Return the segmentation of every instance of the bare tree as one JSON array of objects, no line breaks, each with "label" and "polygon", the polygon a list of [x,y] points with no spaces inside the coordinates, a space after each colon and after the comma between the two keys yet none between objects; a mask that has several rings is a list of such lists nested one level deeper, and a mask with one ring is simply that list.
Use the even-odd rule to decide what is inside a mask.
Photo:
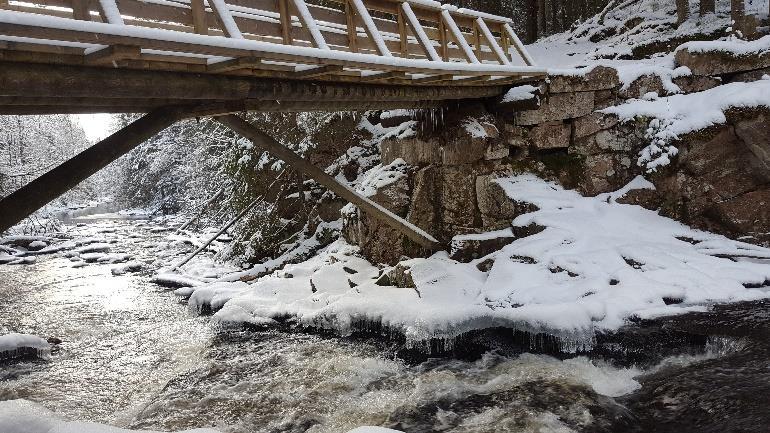
[{"label": "bare tree", "polygon": [[715,12],[715,0],[700,0],[700,7],[699,12],[700,16],[703,16]]},{"label": "bare tree", "polygon": [[689,13],[689,0],[676,0],[677,18],[677,24],[680,24],[687,20]]}]

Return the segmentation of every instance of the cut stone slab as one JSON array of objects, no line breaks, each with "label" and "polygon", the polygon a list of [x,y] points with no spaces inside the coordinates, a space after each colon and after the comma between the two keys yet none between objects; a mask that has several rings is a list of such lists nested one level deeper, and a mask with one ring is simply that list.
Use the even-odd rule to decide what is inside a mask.
[{"label": "cut stone slab", "polygon": [[626,99],[634,98],[639,99],[651,92],[656,94],[659,96],[663,96],[667,94],[660,76],[653,74],[640,76],[636,79],[626,88],[622,88],[619,93],[619,97]]},{"label": "cut stone slab", "polygon": [[550,95],[546,100],[542,101],[540,109],[519,112],[515,114],[515,120],[517,125],[524,126],[530,126],[550,122],[581,117],[589,114],[594,111],[594,92],[575,92]]},{"label": "cut stone slab", "polygon": [[609,67],[601,66],[597,66],[585,75],[571,75],[567,74],[561,75],[550,75],[549,92],[553,94],[558,93],[583,92],[605,90],[613,89],[619,86],[620,82],[616,69]]},{"label": "cut stone slab", "polygon": [[717,77],[713,77],[696,75],[677,77],[672,80],[674,84],[678,86],[685,94],[700,92],[708,90],[718,86],[722,84],[722,80]]},{"label": "cut stone slab", "polygon": [[539,149],[551,149],[566,148],[570,146],[571,128],[569,124],[562,122],[556,122],[535,126],[530,132],[530,140],[533,146]]},{"label": "cut stone slab", "polygon": [[411,138],[407,139],[390,139],[386,140],[381,143],[381,150],[382,162],[385,166],[400,158],[404,160],[407,164],[415,166],[421,166],[431,164],[436,164],[441,162],[441,147],[438,138],[433,138],[426,141],[418,138]]},{"label": "cut stone slab", "polygon": [[602,130],[613,128],[618,124],[619,120],[617,116],[612,114],[606,114],[595,112],[586,116],[578,118],[573,121],[574,127],[574,138],[577,139],[583,138],[594,134]]},{"label": "cut stone slab", "polygon": [[729,74],[755,70],[770,67],[770,52],[759,52],[739,56],[726,51],[715,51],[691,52],[687,47],[679,50],[675,53],[675,61],[677,66],[686,66],[696,75],[704,75],[709,76]]}]

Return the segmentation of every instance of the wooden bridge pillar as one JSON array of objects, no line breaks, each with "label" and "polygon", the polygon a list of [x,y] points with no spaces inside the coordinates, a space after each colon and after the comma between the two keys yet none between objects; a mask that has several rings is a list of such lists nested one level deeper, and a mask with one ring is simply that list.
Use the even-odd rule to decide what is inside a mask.
[{"label": "wooden bridge pillar", "polygon": [[46,173],[4,198],[0,199],[0,232],[5,231],[103,168],[183,117],[179,110],[171,108],[163,108],[152,112],[139,119]]},{"label": "wooden bridge pillar", "polygon": [[363,211],[375,218],[379,219],[411,240],[428,249],[434,251],[442,249],[441,244],[432,236],[371,200],[357,193],[328,174],[320,168],[310,163],[287,148],[268,135],[236,115],[217,116],[217,120],[237,133],[253,142],[256,146],[270,153],[274,156],[282,160],[297,170],[313,179],[342,198],[357,206]]}]

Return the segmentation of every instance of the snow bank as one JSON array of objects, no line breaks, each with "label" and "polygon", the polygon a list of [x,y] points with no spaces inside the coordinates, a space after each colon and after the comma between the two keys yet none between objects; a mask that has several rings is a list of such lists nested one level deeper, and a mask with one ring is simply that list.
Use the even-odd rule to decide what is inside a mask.
[{"label": "snow bank", "polygon": [[[692,229],[641,207],[615,203],[620,193],[587,198],[530,175],[498,180],[511,198],[535,204],[540,210],[517,218],[512,224],[523,227],[535,224],[546,228],[542,232],[519,239],[495,253],[471,263],[457,263],[444,252],[401,263],[414,288],[377,285],[383,271],[357,255],[358,249],[339,240],[307,261],[285,267],[246,286],[232,286],[226,293],[220,285],[214,289],[196,288],[209,297],[213,289],[220,304],[229,299],[214,317],[226,322],[255,322],[289,317],[303,325],[332,329],[344,335],[367,323],[376,322],[404,334],[410,343],[419,344],[432,337],[451,338],[469,330],[500,326],[553,334],[561,337],[565,350],[577,350],[591,345],[594,331],[618,329],[630,316],[651,317],[701,310],[711,303],[757,299],[769,296],[770,266],[746,261],[736,262],[724,257],[770,258],[770,250]],[[650,188],[649,184],[638,178],[630,187]],[[493,260],[491,267],[476,265]]]},{"label": "snow bank", "polygon": [[[74,433],[78,432],[87,433],[131,433],[134,431],[99,424],[84,422],[69,422],[61,419],[43,407],[27,400],[11,400],[9,401],[0,401],[0,432],[7,433]],[[219,433],[214,429],[194,429],[178,433]],[[160,432],[142,431],[142,433],[158,433]]]},{"label": "snow bank", "polygon": [[522,86],[512,87],[503,97],[501,102],[506,103],[529,100],[537,97],[537,92],[539,92],[539,88],[531,85],[523,85]]},{"label": "snow bank", "polygon": [[736,39],[724,41],[694,41],[683,44],[676,49],[677,52],[685,49],[692,53],[722,52],[737,56],[764,55],[770,52],[770,34],[754,41],[747,41]]},{"label": "snow bank", "polygon": [[40,351],[45,351],[50,350],[50,344],[45,340],[36,336],[25,334],[11,333],[4,335],[0,335],[0,353],[13,351],[25,348],[36,349]]},{"label": "snow bank", "polygon": [[746,83],[742,82],[731,83],[701,92],[684,95],[675,95],[650,101],[640,100],[633,100],[621,105],[607,108],[599,112],[616,115],[623,120],[629,120],[640,117],[651,118],[647,134],[651,142],[640,154],[639,164],[651,171],[668,164],[679,151],[671,143],[688,133],[725,123],[727,121],[725,111],[734,108],[752,108],[763,107],[770,108],[770,79]]}]

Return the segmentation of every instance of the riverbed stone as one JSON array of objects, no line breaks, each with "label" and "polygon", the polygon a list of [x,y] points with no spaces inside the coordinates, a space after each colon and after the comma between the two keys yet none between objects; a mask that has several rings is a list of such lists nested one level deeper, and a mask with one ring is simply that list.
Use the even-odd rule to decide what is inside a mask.
[{"label": "riverbed stone", "polygon": [[540,109],[519,112],[515,114],[515,120],[517,125],[522,126],[532,126],[544,123],[575,118],[581,117],[589,114],[594,111],[594,92],[573,92],[571,93],[553,94],[548,96],[541,104]]}]

